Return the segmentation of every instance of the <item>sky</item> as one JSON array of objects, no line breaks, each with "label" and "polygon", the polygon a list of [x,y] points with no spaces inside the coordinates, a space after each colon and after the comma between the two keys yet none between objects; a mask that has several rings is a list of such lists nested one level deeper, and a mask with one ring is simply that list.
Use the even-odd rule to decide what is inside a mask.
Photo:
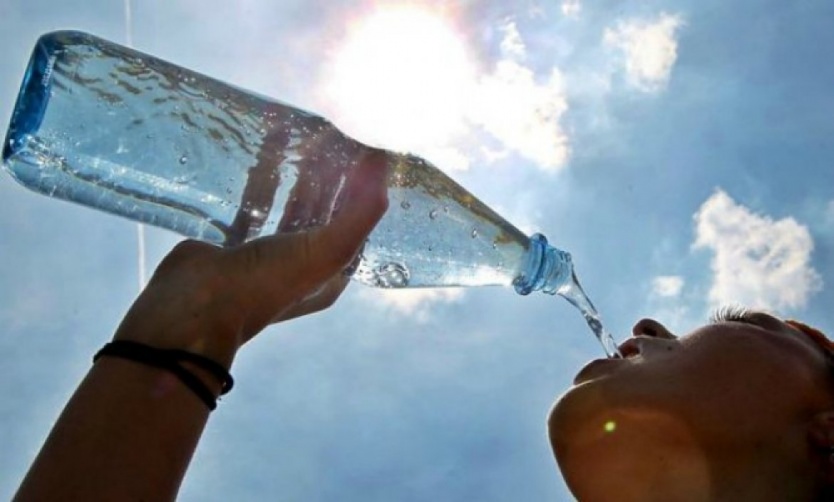
[{"label": "sky", "polygon": [[[200,0],[0,0],[0,118],[8,120],[31,48],[40,33],[69,28],[87,31],[246,88],[324,115],[357,139],[425,156],[526,233],[543,232],[553,244],[572,253],[582,283],[618,340],[642,317],[654,317],[681,334],[700,325],[717,306],[736,303],[800,319],[831,332],[834,271],[834,100],[829,49],[834,43],[834,4],[825,1],[783,2],[772,0],[508,1]],[[182,489],[180,500],[417,501],[572,500],[552,460],[544,428],[548,409],[585,361],[603,356],[580,316],[562,299],[537,293],[523,298],[506,287],[383,292],[354,283],[329,311],[269,328],[239,354],[232,371],[238,383],[212,416]],[[137,227],[131,222],[30,192],[0,174],[0,435],[0,499],[10,498],[62,407],[138,292]],[[146,230],[146,264],[149,272],[180,238],[166,230]]]}]

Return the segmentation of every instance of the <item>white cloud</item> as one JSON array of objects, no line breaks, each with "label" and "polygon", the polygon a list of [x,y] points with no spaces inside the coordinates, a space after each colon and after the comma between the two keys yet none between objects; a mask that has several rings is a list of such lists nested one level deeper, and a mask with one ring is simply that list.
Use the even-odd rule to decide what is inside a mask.
[{"label": "white cloud", "polygon": [[470,119],[498,140],[506,147],[535,162],[545,171],[556,171],[564,166],[570,154],[569,140],[560,123],[561,118],[568,108],[561,74],[555,67],[545,83],[538,83],[533,70],[511,59],[503,59],[498,62],[494,73],[482,77],[474,93],[474,97],[469,113]]},{"label": "white cloud", "polygon": [[464,296],[464,290],[459,288],[413,289],[379,289],[363,288],[359,293],[370,301],[378,302],[382,305],[393,310],[399,314],[409,316],[418,322],[426,322],[429,318],[432,306],[439,303],[451,303],[459,301]]},{"label": "white cloud", "polygon": [[679,276],[658,276],[652,279],[652,293],[657,296],[667,298],[671,298],[678,297],[680,294],[684,285],[684,279]]},{"label": "white cloud", "polygon": [[577,0],[564,0],[561,5],[561,9],[564,16],[571,17],[577,17],[581,9],[581,3]]},{"label": "white cloud", "polygon": [[663,13],[653,20],[635,19],[618,22],[615,28],[606,28],[603,39],[605,44],[620,50],[623,54],[626,73],[630,84],[640,90],[647,92],[659,91],[665,87],[677,57],[677,47],[676,30],[684,24],[680,15],[671,15]]},{"label": "white cloud", "polygon": [[481,146],[480,152],[483,157],[487,163],[493,163],[504,159],[508,156],[510,152],[506,149],[493,149],[486,146]]},{"label": "white cloud", "polygon": [[501,54],[506,58],[519,59],[523,59],[526,55],[526,47],[521,37],[515,22],[510,22],[501,28],[504,33],[504,36],[501,42],[500,47]]},{"label": "white cloud", "polygon": [[470,158],[460,150],[451,146],[426,147],[421,153],[427,160],[435,165],[441,167],[445,172],[454,171],[467,171],[470,166]]},{"label": "white cloud", "polygon": [[459,147],[472,137],[483,143],[476,135],[482,131],[493,137],[499,148],[530,160],[545,171],[555,171],[565,166],[570,153],[569,140],[559,121],[568,108],[561,72],[555,67],[542,76],[523,63],[528,50],[516,23],[510,21],[501,26],[500,57],[494,67],[485,70],[477,65],[464,41],[448,22],[432,13],[413,7],[380,11],[353,25],[345,41],[339,43],[323,73],[320,87],[325,113],[350,135],[366,142],[435,158],[440,169],[459,170],[469,167],[471,153]]},{"label": "white cloud", "polygon": [[809,298],[823,286],[819,274],[811,267],[811,255],[814,244],[808,229],[790,217],[776,220],[764,215],[758,215],[733,200],[722,190],[718,190],[706,200],[694,216],[696,235],[693,249],[709,249],[713,251],[711,267],[714,274],[712,286],[709,292],[709,301],[713,306],[734,303],[756,308],[773,309],[797,309],[805,307]]},{"label": "white cloud", "polygon": [[562,76],[557,68],[553,68],[547,80],[539,84],[533,70],[519,62],[526,55],[526,47],[515,23],[510,22],[503,28],[504,36],[500,46],[502,55],[493,72],[481,76],[474,88],[468,114],[469,119],[495,138],[507,149],[533,161],[545,171],[555,171],[565,166],[570,152],[569,141],[560,124],[560,119],[568,108]]}]

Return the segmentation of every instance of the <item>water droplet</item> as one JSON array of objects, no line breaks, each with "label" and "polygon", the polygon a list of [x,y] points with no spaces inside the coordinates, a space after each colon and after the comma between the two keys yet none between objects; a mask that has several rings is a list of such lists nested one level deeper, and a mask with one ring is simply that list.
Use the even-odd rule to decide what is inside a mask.
[{"label": "water droplet", "polygon": [[444,213],[448,213],[449,212],[449,208],[448,205],[444,205],[443,207],[443,211]]},{"label": "water droplet", "polygon": [[407,210],[408,210],[412,207],[411,206],[410,202],[406,201],[402,201],[400,205],[401,205],[402,209]]},{"label": "water droplet", "polygon": [[188,158],[186,155],[182,155],[179,159],[179,163],[182,165],[184,165],[188,162]]},{"label": "water droplet", "polygon": [[477,229],[473,228],[470,235],[473,239],[478,237],[479,234],[478,233]]},{"label": "water droplet", "polygon": [[430,211],[429,215],[430,219],[435,220],[438,216],[438,210],[436,209],[434,209]]},{"label": "water droplet", "polygon": [[410,274],[407,268],[402,264],[391,262],[379,266],[375,271],[375,286],[382,288],[402,288],[408,285]]}]

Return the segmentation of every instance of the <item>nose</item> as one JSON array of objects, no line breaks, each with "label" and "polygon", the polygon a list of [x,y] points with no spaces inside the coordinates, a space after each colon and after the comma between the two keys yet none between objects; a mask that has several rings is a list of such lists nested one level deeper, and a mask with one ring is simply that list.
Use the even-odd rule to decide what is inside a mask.
[{"label": "nose", "polygon": [[632,327],[632,336],[640,336],[640,335],[664,339],[676,339],[677,337],[662,324],[654,319],[645,318],[640,320]]}]

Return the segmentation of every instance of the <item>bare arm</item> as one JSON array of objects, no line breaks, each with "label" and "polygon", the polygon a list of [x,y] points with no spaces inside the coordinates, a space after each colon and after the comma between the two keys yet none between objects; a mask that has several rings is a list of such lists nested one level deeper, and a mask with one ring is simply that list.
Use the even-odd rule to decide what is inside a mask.
[{"label": "bare arm", "polygon": [[[161,349],[182,349],[208,357],[229,369],[238,349],[267,325],[321,310],[332,304],[348,283],[341,271],[350,264],[387,206],[384,159],[381,153],[367,157],[346,186],[341,208],[328,226],[297,233],[272,236],[226,250],[191,241],[182,242],[163,260],[145,291],[139,296],[117,331],[114,339],[136,341]],[[19,501],[40,500],[174,500],[209,415],[206,405],[170,372],[124,359],[104,356],[93,366],[64,409],[14,499]],[[187,367],[217,395],[220,390],[220,381],[191,364]]]}]

